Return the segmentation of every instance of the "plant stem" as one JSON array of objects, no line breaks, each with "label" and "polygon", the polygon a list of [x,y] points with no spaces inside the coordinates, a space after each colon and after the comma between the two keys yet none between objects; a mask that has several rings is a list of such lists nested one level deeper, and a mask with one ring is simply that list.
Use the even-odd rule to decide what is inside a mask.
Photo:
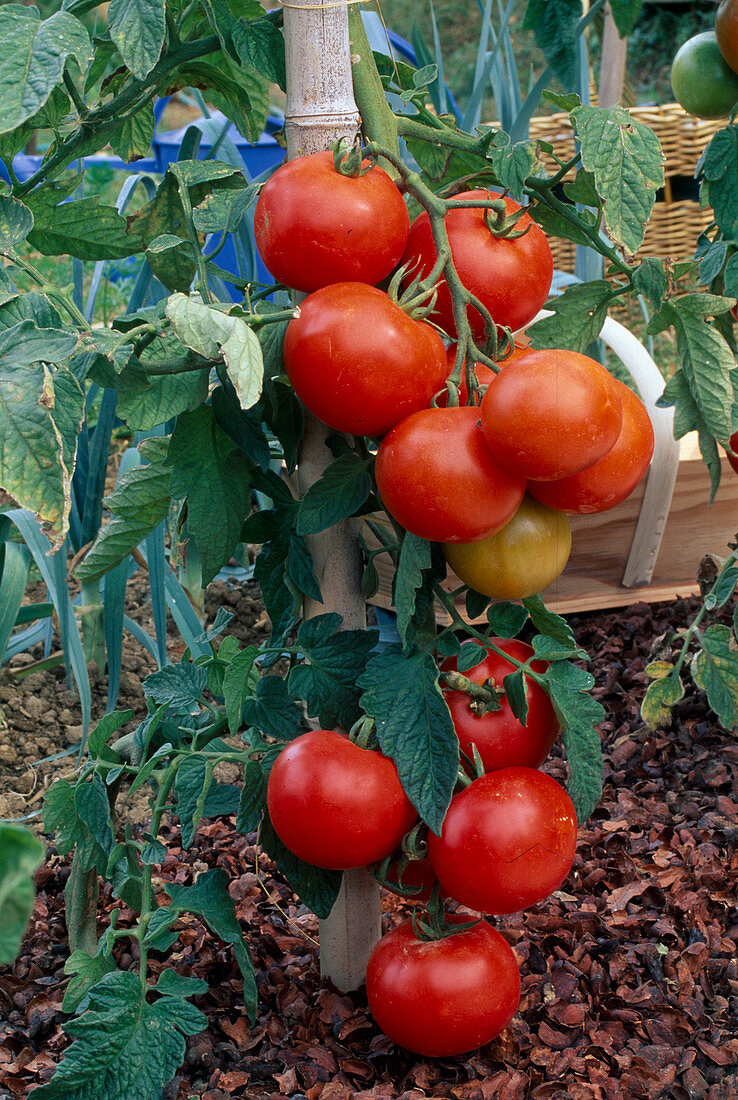
[{"label": "plant stem", "polygon": [[2,250],[2,255],[6,256],[12,263],[30,276],[49,298],[55,301],[70,315],[77,326],[86,331],[90,329],[90,324],[71,298],[58,288],[47,281],[41,273],[28,261],[13,249]]},{"label": "plant stem", "polygon": [[[151,881],[153,867],[149,864],[143,864],[142,879],[142,904],[137,928],[130,934],[138,940],[140,951],[139,972],[142,990],[146,991],[147,962],[148,950],[145,943],[145,934],[153,912],[152,901],[153,896]],[[151,821],[150,832],[155,837],[158,833],[167,799],[174,783],[179,765],[185,757],[180,755],[176,757],[162,775]]]},{"label": "plant stem", "polygon": [[63,82],[77,111],[80,121],[81,121],[88,115],[88,108],[68,70],[65,68],[63,75]]},{"label": "plant stem", "polygon": [[77,129],[69,136],[37,171],[25,181],[18,184],[13,190],[14,197],[21,197],[29,192],[42,181],[51,177],[54,172],[69,163],[88,142],[93,134],[100,134],[119,125],[128,110],[136,105],[140,97],[150,91],[153,95],[166,76],[182,64],[220,49],[220,41],[217,35],[210,35],[205,38],[183,44],[175,50],[168,51],[145,78],[132,80],[123,91],[108,103],[89,113]]}]

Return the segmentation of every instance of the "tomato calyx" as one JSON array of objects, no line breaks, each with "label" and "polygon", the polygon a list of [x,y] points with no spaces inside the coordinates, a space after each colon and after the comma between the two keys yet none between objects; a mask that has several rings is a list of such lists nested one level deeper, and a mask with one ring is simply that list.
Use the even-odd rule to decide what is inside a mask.
[{"label": "tomato calyx", "polygon": [[514,240],[523,236],[530,230],[530,222],[522,229],[516,229],[515,227],[522,217],[526,215],[525,207],[508,214],[504,196],[497,200],[492,200],[484,213],[484,221],[491,234],[498,239]]},{"label": "tomato calyx", "polygon": [[330,147],[333,154],[333,165],[336,172],[343,176],[350,178],[358,178],[368,173],[374,166],[374,159],[365,165],[361,144],[357,138],[350,146],[346,138],[341,138]]},{"label": "tomato calyx", "polygon": [[374,719],[366,715],[362,715],[354,724],[349,731],[348,737],[350,741],[360,748],[379,748],[375,732],[375,724]]},{"label": "tomato calyx", "polygon": [[[372,865],[369,869],[373,877],[384,887],[392,892],[411,898],[421,895],[427,895],[428,885],[421,882],[412,882],[412,868],[419,870],[427,864],[427,826],[420,819],[402,839],[400,853],[390,853],[382,860]],[[429,872],[434,882],[435,877]]]},{"label": "tomato calyx", "polygon": [[423,321],[432,313],[435,307],[439,281],[437,280],[429,284],[427,279],[421,279],[418,274],[402,290],[402,284],[411,270],[411,265],[407,264],[400,267],[393,276],[387,288],[387,293],[391,300],[411,318],[417,321]]},{"label": "tomato calyx", "polygon": [[422,919],[418,912],[411,913],[411,920],[414,933],[419,940],[429,942],[441,940],[476,926],[480,922],[480,918],[472,918],[466,921],[461,921],[457,919],[449,920],[446,911],[440,884],[437,880],[424,910],[426,919]]},{"label": "tomato calyx", "polygon": [[450,689],[466,693],[470,698],[469,707],[477,716],[501,710],[501,699],[505,697],[505,689],[497,686],[491,678],[486,679],[482,684],[473,681],[456,670],[447,670],[441,672],[439,679]]}]

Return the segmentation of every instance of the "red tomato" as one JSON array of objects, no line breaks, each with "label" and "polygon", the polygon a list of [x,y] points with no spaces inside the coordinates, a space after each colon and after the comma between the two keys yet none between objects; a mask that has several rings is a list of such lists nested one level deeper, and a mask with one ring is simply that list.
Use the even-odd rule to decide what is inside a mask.
[{"label": "red tomato", "polygon": [[300,315],[289,323],[285,336],[284,355],[287,372],[298,396],[315,416],[337,431],[366,436],[381,436],[408,414],[428,406],[434,394],[444,386],[448,371],[444,344],[432,326],[411,319],[385,292],[362,283],[347,282],[330,285],[310,295],[300,306]]},{"label": "red tomato", "polygon": [[525,489],[525,480],[500,468],[486,445],[479,428],[479,409],[461,406],[449,408],[432,408],[417,412],[401,421],[379,445],[375,470],[378,490],[387,511],[408,531],[430,541],[467,542],[486,537],[503,527],[517,510]]},{"label": "red tomato", "polygon": [[351,281],[376,284],[386,277],[398,263],[407,242],[409,223],[407,208],[396,185],[382,168],[375,165],[358,178],[347,177],[334,169],[332,152],[319,152],[292,160],[279,167],[261,189],[254,213],[254,231],[257,248],[267,268],[276,280],[301,291],[311,291],[333,283]]},{"label": "red tomato", "polygon": [[715,34],[720,51],[725,61],[734,72],[738,72],[738,3],[734,0],[720,0],[715,17]]},{"label": "red tomato", "polygon": [[[729,444],[732,450],[738,455],[738,431],[730,436]],[[728,461],[736,473],[738,473],[738,458],[730,454],[727,454]]]},{"label": "red tomato", "polygon": [[577,825],[574,807],[566,791],[549,776],[532,768],[508,767],[482,776],[453,798],[445,819],[441,837],[428,833],[428,856],[443,890],[462,904],[485,913],[506,914],[522,910],[543,900],[559,887],[569,873],[575,854]]},{"label": "red tomato", "polygon": [[541,503],[563,512],[585,514],[601,512],[619,504],[629,496],[648,469],[654,449],[654,434],[650,418],[640,399],[624,383],[614,380],[621,399],[623,415],[621,431],[613,447],[601,460],[585,470],[562,479],[542,482],[528,481],[527,492]]},{"label": "red tomato", "polygon": [[[537,683],[525,677],[528,712],[525,726],[513,715],[506,694],[500,698],[501,710],[478,715],[470,706],[472,699],[465,692],[445,689],[443,693],[452,715],[461,750],[471,757],[473,743],[477,747],[486,772],[515,765],[538,768],[546,758],[560,730],[559,724],[548,695]],[[473,682],[481,684],[489,679],[502,690],[504,677],[515,671],[516,665],[489,649],[488,656],[479,664],[462,673]],[[519,661],[527,661],[533,654],[533,647],[518,639],[492,638],[492,642]],[[532,661],[532,670],[543,673],[548,666],[547,661]],[[456,670],[456,658],[450,657],[440,666],[444,670]]]},{"label": "red tomato", "polygon": [[[491,1041],[507,1026],[517,1010],[520,997],[520,975],[513,951],[500,934],[484,922],[438,940],[426,941],[417,938],[408,920],[383,937],[374,949],[368,962],[366,980],[369,1007],[379,1026],[395,1043],[417,1054],[432,1057],[459,1055]],[[453,918],[460,923],[469,918]]]},{"label": "red tomato", "polygon": [[482,429],[486,440],[498,462],[520,475],[535,480],[551,480],[569,476],[599,462],[613,447],[621,430],[622,412],[620,393],[613,377],[597,362],[581,354],[564,350],[527,351],[498,374],[488,388],[480,408]]},{"label": "red tomato", "polygon": [[402,789],[394,762],[377,752],[361,748],[336,731],[317,730],[303,734],[290,743],[279,755],[270,773],[267,789],[267,806],[274,829],[285,845],[302,860],[315,866],[338,870],[361,867],[380,860],[396,848],[419,816]]},{"label": "red tomato", "polygon": [[[553,270],[552,254],[543,231],[524,213],[514,229],[528,229],[521,237],[495,237],[485,223],[485,211],[482,207],[451,210],[445,220],[454,265],[463,284],[489,311],[496,324],[516,330],[528,324],[541,308],[549,293]],[[428,214],[424,211],[413,222],[402,262],[419,265],[411,270],[411,274],[429,275],[437,257]],[[436,306],[431,318],[452,336],[456,335],[450,292],[443,279],[438,289]],[[476,339],[484,338],[484,321],[476,309],[468,307],[468,317]],[[454,196],[459,199],[500,199],[499,193],[479,189]],[[519,204],[507,196],[505,202],[508,213],[520,210]]]},{"label": "red tomato", "polygon": [[[387,876],[387,882],[383,884],[386,889],[399,896],[406,898],[414,904],[426,904],[430,898],[436,878],[428,860],[424,858],[409,861],[400,873],[398,860],[390,866]],[[408,891],[406,887],[415,887],[414,891]]]}]

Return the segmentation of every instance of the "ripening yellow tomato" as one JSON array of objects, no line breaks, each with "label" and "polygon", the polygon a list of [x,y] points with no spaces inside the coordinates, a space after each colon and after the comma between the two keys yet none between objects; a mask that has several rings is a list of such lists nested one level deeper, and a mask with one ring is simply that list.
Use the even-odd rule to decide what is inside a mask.
[{"label": "ripening yellow tomato", "polygon": [[568,560],[571,548],[571,528],[567,515],[541,504],[526,494],[516,514],[498,533],[480,541],[465,543],[444,543],[443,551],[447,561],[462,582],[477,591],[492,598],[519,599],[539,593],[549,586],[562,572]]}]

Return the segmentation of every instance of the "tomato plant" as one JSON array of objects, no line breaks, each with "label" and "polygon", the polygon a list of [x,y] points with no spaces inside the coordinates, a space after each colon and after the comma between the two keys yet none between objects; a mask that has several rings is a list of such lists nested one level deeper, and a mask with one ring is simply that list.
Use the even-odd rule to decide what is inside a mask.
[{"label": "tomato plant", "polygon": [[254,215],[254,232],[257,247],[266,266],[276,280],[301,291],[312,291],[332,283],[356,281],[376,285],[393,270],[403,253],[409,232],[409,220],[407,208],[396,185],[382,168],[365,161],[360,175],[347,175],[336,169],[332,152],[321,152],[300,157],[281,166],[266,182],[260,192]]},{"label": "tomato plant", "polygon": [[[679,48],[672,64],[671,81],[675,99],[689,113],[701,118],[712,119],[727,117],[738,98],[738,76],[723,57],[715,31],[706,31],[692,37]],[[728,22],[726,19],[725,29],[727,49],[727,30]]]},{"label": "tomato plant", "polygon": [[428,839],[428,851],[430,862],[445,892],[466,906],[484,913],[503,914],[515,912],[542,901],[561,885],[571,869],[576,847],[577,820],[573,805],[565,790],[549,776],[533,768],[507,767],[487,774],[475,780],[452,800],[440,837],[430,832]]},{"label": "tomato plant", "polygon": [[451,407],[419,410],[396,425],[379,446],[375,469],[378,491],[388,512],[410,532],[427,540],[457,542],[483,538],[497,531],[509,521],[519,506],[525,489],[525,480],[505,470],[498,464],[486,444],[479,427],[479,410],[473,407]]},{"label": "tomato plant", "polygon": [[284,345],[285,366],[294,390],[312,413],[337,431],[369,436],[382,436],[408,414],[428,406],[434,394],[443,387],[448,371],[445,349],[439,334],[429,325],[412,319],[385,292],[360,282],[336,283],[314,292],[301,304],[299,316],[288,324]]},{"label": "tomato plant", "polygon": [[649,415],[640,399],[624,384],[615,380],[622,404],[623,419],[620,433],[614,445],[604,458],[585,470],[555,481],[544,482],[528,481],[527,492],[540,502],[552,508],[571,513],[587,514],[600,512],[618,505],[628,497],[645,474],[653,455],[654,433]]},{"label": "tomato plant", "polygon": [[562,350],[531,351],[519,357],[497,375],[486,391],[481,407],[482,432],[498,461],[521,476],[537,480],[558,479],[587,468],[605,456],[615,443],[621,428],[622,414],[620,395],[614,379],[599,363],[580,353]]},{"label": "tomato plant", "polygon": [[270,772],[267,790],[267,805],[272,825],[283,843],[302,860],[317,867],[340,869],[362,867],[379,860],[392,851],[417,819],[417,813],[402,789],[394,762],[377,752],[361,748],[336,731],[316,730],[301,735],[281,751]]},{"label": "tomato plant", "polygon": [[430,898],[433,887],[436,882],[436,877],[427,858],[409,860],[400,858],[391,863],[381,881],[384,887],[399,896],[406,898],[414,904],[426,904]]},{"label": "tomato plant", "polygon": [[[481,713],[468,693],[461,690],[444,689],[444,696],[449,707],[462,751],[472,757],[472,745],[476,746],[486,772],[515,765],[538,768],[548,755],[560,729],[558,721],[548,695],[538,684],[526,677],[525,690],[527,713],[525,726],[514,716],[506,693],[499,696],[500,709]],[[489,680],[497,689],[503,689],[503,679],[517,669],[517,665],[489,647],[485,659],[462,674],[474,683],[483,684]],[[490,642],[523,664],[534,655],[533,647],[518,639],[490,638]],[[442,670],[457,670],[456,658],[450,656],[442,664]],[[533,660],[530,667],[537,672],[544,672],[548,665],[545,661]]]},{"label": "tomato plant", "polygon": [[447,561],[461,581],[474,590],[492,598],[503,599],[521,599],[543,591],[558,577],[565,567],[571,550],[571,527],[566,515],[542,504],[526,494],[514,515],[502,529],[488,538],[466,543],[444,543],[443,551]]},{"label": "tomato plant", "polygon": [[370,1010],[385,1034],[400,1046],[421,1055],[435,1057],[459,1055],[491,1041],[508,1025],[518,1007],[520,995],[520,975],[513,951],[499,933],[484,922],[438,939],[425,940],[418,938],[409,920],[384,936],[374,949],[368,963],[366,981]]},{"label": "tomato plant", "polygon": [[[452,257],[462,283],[488,310],[496,324],[516,330],[527,325],[542,307],[549,293],[553,270],[553,258],[545,235],[526,213],[521,215],[509,235],[496,236],[493,217],[491,229],[484,210],[477,208],[456,208],[449,211],[445,220]],[[429,216],[424,211],[412,223],[402,263],[411,265],[411,273],[430,274],[437,257]],[[446,283],[441,280],[433,317],[450,336],[456,335],[451,296]],[[455,195],[456,200],[488,199],[503,202],[506,216],[515,215],[521,210],[520,205],[507,195],[502,201],[498,193],[479,189]],[[484,319],[472,305],[466,310],[476,338],[484,337]]]}]

